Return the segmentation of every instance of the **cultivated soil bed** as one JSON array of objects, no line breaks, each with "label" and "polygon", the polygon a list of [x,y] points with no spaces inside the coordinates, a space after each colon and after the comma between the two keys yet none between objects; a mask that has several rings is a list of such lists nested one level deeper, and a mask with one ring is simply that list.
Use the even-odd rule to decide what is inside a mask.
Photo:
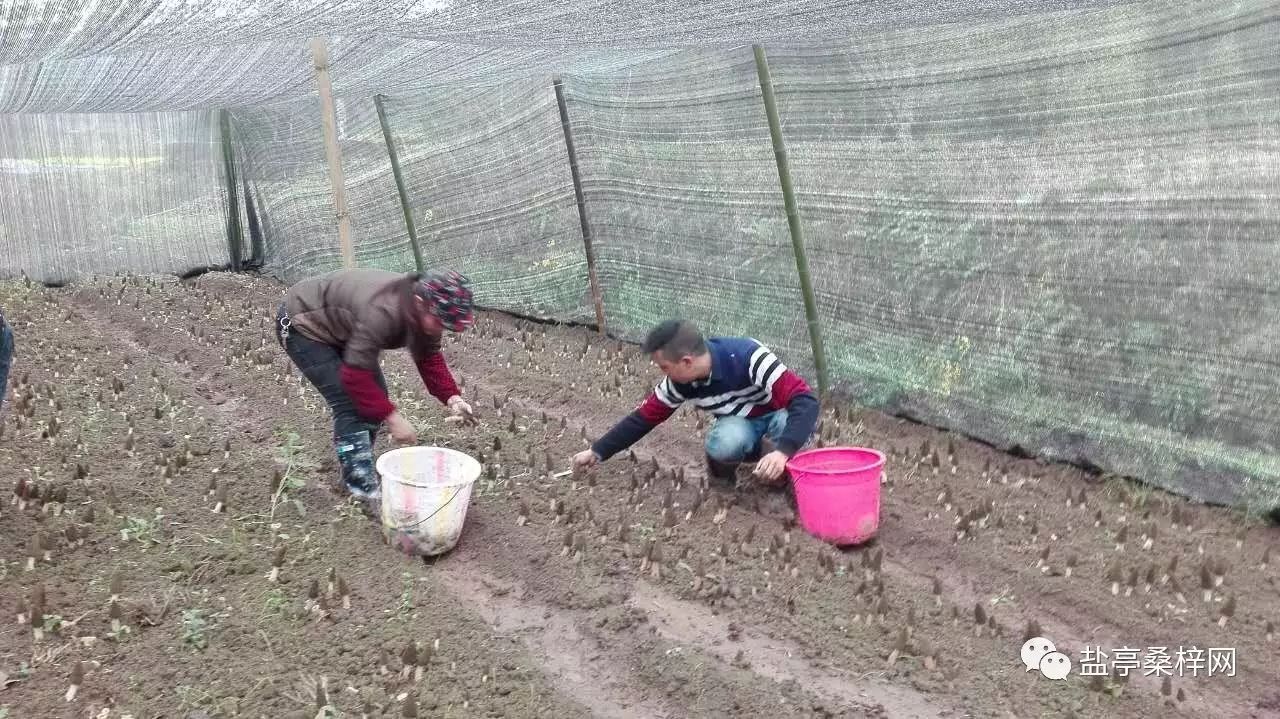
[{"label": "cultivated soil bed", "polygon": [[[0,610],[0,717],[401,717],[786,717],[1147,717],[1162,711],[1213,717],[1280,717],[1280,645],[1266,630],[1280,619],[1280,540],[1276,529],[1123,482],[1007,455],[943,432],[844,405],[823,408],[824,443],[876,447],[889,453],[879,536],[871,545],[839,551],[803,533],[786,492],[754,486],[744,474],[737,488],[706,486],[699,447],[705,427],[694,414],[680,413],[634,449],[584,476],[553,478],[579,450],[637,403],[658,377],[635,348],[579,330],[485,315],[475,330],[445,345],[449,361],[481,417],[479,428],[449,424],[401,351],[384,355],[392,396],[417,426],[422,442],[466,451],[485,463],[458,547],[430,562],[385,547],[378,525],[335,491],[328,411],[277,346],[269,324],[283,287],[267,279],[213,273],[181,283],[169,278],[108,278],[60,289],[0,284],[0,304],[16,325],[18,352],[0,446]],[[1024,669],[1019,653],[1031,622],[1074,663],[1070,677],[1056,682]],[[1177,648],[1234,649],[1234,676],[1177,665]],[[1101,646],[1111,677],[1081,676],[1084,647]],[[1136,648],[1138,666],[1124,679],[1115,671],[1116,648]],[[1171,678],[1144,664],[1154,647],[1166,648]]]}]

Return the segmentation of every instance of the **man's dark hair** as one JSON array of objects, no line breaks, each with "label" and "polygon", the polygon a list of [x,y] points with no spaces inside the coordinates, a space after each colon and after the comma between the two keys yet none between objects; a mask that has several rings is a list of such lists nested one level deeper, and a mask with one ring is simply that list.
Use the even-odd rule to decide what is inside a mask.
[{"label": "man's dark hair", "polygon": [[690,322],[683,320],[667,320],[658,325],[648,333],[642,345],[643,352],[647,354],[660,351],[666,359],[674,361],[686,356],[701,356],[708,351],[706,342],[700,331]]}]

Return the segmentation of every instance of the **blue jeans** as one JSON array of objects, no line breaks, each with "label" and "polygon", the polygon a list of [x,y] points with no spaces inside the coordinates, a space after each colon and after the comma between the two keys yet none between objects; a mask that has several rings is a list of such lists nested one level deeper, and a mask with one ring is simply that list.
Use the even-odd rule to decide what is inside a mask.
[{"label": "blue jeans", "polygon": [[7,395],[7,382],[12,363],[12,359],[14,347],[14,336],[11,327],[6,323],[0,321],[0,408],[3,408]]},{"label": "blue jeans", "polygon": [[761,457],[761,441],[766,435],[775,443],[785,429],[788,416],[787,410],[779,410],[753,419],[734,416],[721,417],[715,421],[706,439],[706,452],[715,461],[728,464],[742,462],[755,462]]}]

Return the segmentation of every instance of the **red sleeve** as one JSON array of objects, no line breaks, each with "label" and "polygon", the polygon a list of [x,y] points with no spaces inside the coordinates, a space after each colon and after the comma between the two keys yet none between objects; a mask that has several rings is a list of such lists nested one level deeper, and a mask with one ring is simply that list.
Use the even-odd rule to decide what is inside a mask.
[{"label": "red sleeve", "polygon": [[395,407],[377,382],[373,371],[356,367],[342,363],[339,373],[341,382],[354,404],[358,413],[366,419],[381,421],[395,411]]},{"label": "red sleeve", "polygon": [[439,352],[433,352],[416,359],[415,364],[424,383],[430,394],[444,404],[450,398],[461,393],[445,361],[444,355]]},{"label": "red sleeve", "polygon": [[651,424],[656,425],[664,421],[674,414],[675,410],[658,399],[655,393],[651,393],[641,405],[636,409],[639,415],[642,419]]},{"label": "red sleeve", "polygon": [[801,394],[812,394],[812,390],[807,384],[804,379],[790,369],[786,369],[773,385],[770,406],[773,410],[786,409],[793,398]]}]

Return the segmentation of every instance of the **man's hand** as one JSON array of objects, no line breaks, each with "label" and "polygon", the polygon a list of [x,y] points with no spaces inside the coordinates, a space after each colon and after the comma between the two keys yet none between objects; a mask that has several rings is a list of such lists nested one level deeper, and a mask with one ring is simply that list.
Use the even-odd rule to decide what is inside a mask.
[{"label": "man's hand", "polygon": [[789,458],[783,452],[775,450],[765,455],[758,461],[752,475],[771,483],[776,481],[780,477],[786,468],[786,464]]},{"label": "man's hand", "polygon": [[455,395],[449,398],[447,404],[454,416],[451,420],[460,422],[470,425],[476,425],[478,422],[470,405],[459,395]]},{"label": "man's hand", "polygon": [[576,471],[584,470],[597,464],[600,462],[600,457],[592,450],[588,449],[578,453],[572,458],[573,468]]},{"label": "man's hand", "polygon": [[412,425],[397,411],[388,416],[384,421],[393,440],[401,444],[417,444],[417,436],[416,431]]}]

